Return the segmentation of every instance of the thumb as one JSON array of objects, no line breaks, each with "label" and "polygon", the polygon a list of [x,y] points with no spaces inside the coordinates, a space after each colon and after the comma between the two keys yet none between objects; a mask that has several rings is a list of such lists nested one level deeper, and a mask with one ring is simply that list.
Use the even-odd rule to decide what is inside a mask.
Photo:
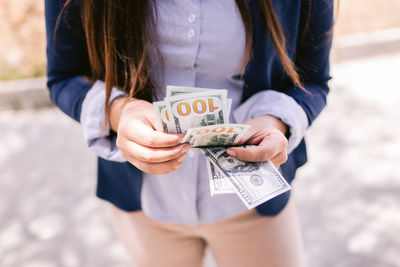
[{"label": "thumb", "polygon": [[270,148],[266,146],[253,146],[249,147],[232,147],[228,149],[226,153],[231,156],[243,161],[252,162],[264,162],[272,158],[274,155],[273,156],[274,151]]}]

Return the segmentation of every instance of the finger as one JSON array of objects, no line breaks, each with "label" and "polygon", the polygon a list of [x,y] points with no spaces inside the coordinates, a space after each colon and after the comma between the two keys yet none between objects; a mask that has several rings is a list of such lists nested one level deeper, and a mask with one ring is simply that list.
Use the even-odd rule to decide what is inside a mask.
[{"label": "finger", "polygon": [[129,123],[129,125],[121,130],[124,135],[131,140],[146,146],[151,147],[172,147],[178,145],[183,137],[183,134],[173,134],[156,131],[154,129],[152,126],[143,123],[143,122],[135,120]]},{"label": "finger", "polygon": [[227,154],[232,156],[240,160],[254,162],[263,162],[269,160],[273,158],[282,152],[286,153],[287,140],[281,133],[275,132],[271,132],[270,134],[264,137],[264,138],[258,146],[249,147],[243,148],[245,147],[232,147],[227,150]]},{"label": "finger", "polygon": [[275,156],[274,152],[274,148],[270,148],[265,146],[256,146],[252,147],[245,147],[247,148],[239,147],[230,148],[227,150],[227,154],[240,160],[250,162],[263,162],[269,160]]},{"label": "finger", "polygon": [[[140,170],[147,173],[155,175],[160,175],[170,173],[182,166],[182,161],[174,160],[168,161],[170,162],[156,163],[148,163],[137,160],[134,158],[128,156],[128,157],[125,158],[132,164]],[[183,158],[185,155],[184,153]]]},{"label": "finger", "polygon": [[246,143],[250,144],[250,142],[257,133],[257,131],[255,129],[251,128],[249,128],[246,132],[241,138],[237,144],[237,145],[241,145]]},{"label": "finger", "polygon": [[134,141],[126,140],[118,143],[118,147],[126,153],[130,155],[138,160],[145,162],[152,163],[156,163],[165,162],[177,158],[190,149],[190,145],[185,143],[186,144],[181,144],[173,147],[157,148],[145,146]]},{"label": "finger", "polygon": [[151,174],[156,175],[166,174],[174,171],[182,166],[184,158],[186,157],[186,153],[177,158],[166,162],[158,163],[150,163],[141,161],[129,155],[123,153],[124,158],[126,159],[132,164],[140,170],[147,173]]},{"label": "finger", "polygon": [[266,136],[270,135],[273,130],[274,132],[274,129],[270,129],[266,128],[267,129],[258,130],[251,128],[250,128],[240,140],[238,143],[238,145],[247,144],[259,144]]},{"label": "finger", "polygon": [[279,166],[286,162],[288,158],[288,156],[286,152],[286,151],[279,153],[278,155],[271,159],[272,163],[274,164],[276,168],[279,168]]}]

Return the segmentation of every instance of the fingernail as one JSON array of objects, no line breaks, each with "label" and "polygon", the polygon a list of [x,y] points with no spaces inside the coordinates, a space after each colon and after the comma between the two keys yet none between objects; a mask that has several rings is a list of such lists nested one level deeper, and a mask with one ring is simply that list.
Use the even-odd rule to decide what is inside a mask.
[{"label": "fingernail", "polygon": [[233,157],[237,156],[236,155],[236,153],[232,150],[229,149],[225,152],[227,152],[227,154]]},{"label": "fingernail", "polygon": [[178,165],[177,165],[173,168],[177,169],[181,167],[183,163],[181,162],[179,162]]},{"label": "fingernail", "polygon": [[177,161],[178,161],[178,163],[182,162],[184,159],[186,155],[187,154],[184,154],[180,156]]},{"label": "fingernail", "polygon": [[181,153],[186,153],[189,149],[190,151],[190,145],[186,144],[188,145],[184,145],[181,151],[183,152]]}]

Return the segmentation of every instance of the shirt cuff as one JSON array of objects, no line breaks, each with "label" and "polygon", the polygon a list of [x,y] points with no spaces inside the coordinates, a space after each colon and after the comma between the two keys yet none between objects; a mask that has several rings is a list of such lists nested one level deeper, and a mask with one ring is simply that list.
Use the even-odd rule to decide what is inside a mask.
[{"label": "shirt cuff", "polygon": [[289,154],[297,147],[303,138],[308,127],[308,119],[302,107],[291,97],[283,93],[271,90],[266,90],[257,93],[242,104],[235,110],[233,116],[236,123],[242,123],[250,119],[266,115],[271,115],[281,119],[284,123],[288,125],[290,133],[287,150]]},{"label": "shirt cuff", "polygon": [[[80,120],[83,132],[84,138],[89,148],[96,153],[97,156],[107,160],[121,162],[126,162],[120,150],[116,145],[116,136],[110,137],[110,125],[108,120],[104,124],[105,112],[104,108],[105,96],[105,83],[99,80],[93,84],[93,85],[86,95],[82,104],[82,108]],[[116,88],[113,88],[109,100],[109,104],[118,97],[125,96],[126,93]]]}]

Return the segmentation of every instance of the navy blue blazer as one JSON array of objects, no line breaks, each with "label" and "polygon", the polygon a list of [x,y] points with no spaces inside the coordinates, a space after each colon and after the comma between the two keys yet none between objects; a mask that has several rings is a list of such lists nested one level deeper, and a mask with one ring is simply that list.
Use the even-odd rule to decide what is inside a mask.
[{"label": "navy blue blazer", "polygon": [[[293,86],[283,69],[276,51],[266,29],[255,0],[251,0],[253,15],[253,53],[244,75],[245,84],[242,102],[259,91],[268,88],[282,92],[292,97],[304,109],[310,126],[326,104],[326,97],[328,93],[329,69],[329,55],[331,44],[331,37],[333,22],[333,0],[313,0],[308,28],[304,36],[300,39],[301,31],[306,23],[307,9],[303,3],[307,0],[273,0],[274,8],[286,38],[286,43],[289,56],[295,63],[304,83],[307,93]],[[55,39],[53,37],[56,21],[65,0],[45,0],[45,10],[47,34],[48,84],[51,98],[58,107],[69,116],[79,122],[82,103],[86,94],[93,84],[84,77],[90,75],[90,66],[79,4],[75,1],[65,14],[59,26]],[[127,211],[135,211],[141,209],[140,193],[142,180],[141,171],[129,163],[113,162],[98,158],[98,173],[97,196],[111,202],[118,207]],[[299,146],[290,154],[286,163],[281,166],[283,176],[290,182],[294,179],[296,170],[307,161],[306,147],[303,139]],[[274,215],[281,211],[288,201],[290,193],[288,192],[258,206],[257,210],[264,215]]]}]

